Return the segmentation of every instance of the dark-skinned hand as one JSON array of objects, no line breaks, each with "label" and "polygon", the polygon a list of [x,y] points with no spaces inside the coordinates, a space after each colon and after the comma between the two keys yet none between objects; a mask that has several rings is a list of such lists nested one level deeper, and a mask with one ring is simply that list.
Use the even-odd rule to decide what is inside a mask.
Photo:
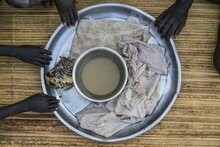
[{"label": "dark-skinned hand", "polygon": [[162,38],[164,38],[168,39],[172,36],[175,36],[179,34],[184,26],[185,26],[187,17],[188,16],[188,12],[192,4],[193,0],[177,0],[173,5],[166,10],[156,19],[155,23],[154,23],[157,28],[159,33],[160,33]]},{"label": "dark-skinned hand", "polygon": [[55,0],[56,6],[60,16],[62,23],[68,25],[66,26],[71,26],[75,25],[75,23],[78,19],[78,14],[76,6],[75,7],[76,1],[74,0]]},{"label": "dark-skinned hand", "polygon": [[54,97],[42,94],[36,94],[24,100],[14,104],[8,106],[2,107],[0,107],[0,120],[20,113],[25,112],[31,111],[41,113],[47,112],[51,112],[55,111],[58,106],[59,101]]},{"label": "dark-skinned hand", "polygon": [[26,62],[43,67],[45,67],[45,66],[50,64],[50,61],[53,59],[48,55],[51,55],[51,52],[48,50],[46,50],[36,46],[20,46],[19,48],[15,50],[14,57],[15,57],[25,62]]},{"label": "dark-skinned hand", "polygon": [[36,94],[32,96],[31,96],[25,100],[24,100],[27,105],[29,111],[38,112],[38,113],[51,112],[55,111],[58,106],[59,100],[58,100],[54,97],[43,94]]}]

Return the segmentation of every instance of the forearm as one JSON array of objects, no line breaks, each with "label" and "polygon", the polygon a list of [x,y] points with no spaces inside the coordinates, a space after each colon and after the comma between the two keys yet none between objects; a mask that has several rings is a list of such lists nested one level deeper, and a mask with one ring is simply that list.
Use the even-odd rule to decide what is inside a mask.
[{"label": "forearm", "polygon": [[20,113],[29,111],[28,106],[28,104],[24,101],[20,101],[22,102],[19,102],[15,104],[10,105],[5,107],[1,107],[0,110],[0,120],[10,116],[12,116]]},{"label": "forearm", "polygon": [[0,56],[7,56],[14,57],[16,53],[16,49],[17,50],[21,47],[17,46],[12,46],[0,45]]}]

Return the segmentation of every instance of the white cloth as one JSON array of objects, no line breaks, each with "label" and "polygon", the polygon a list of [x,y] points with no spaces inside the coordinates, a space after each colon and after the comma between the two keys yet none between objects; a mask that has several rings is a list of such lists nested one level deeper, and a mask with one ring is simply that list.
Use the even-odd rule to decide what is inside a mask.
[{"label": "white cloth", "polygon": [[127,126],[130,125],[129,120],[124,119],[124,120],[117,117],[115,113],[108,110],[103,103],[99,103],[99,104],[92,103],[82,111],[81,112],[77,114],[77,118],[78,118],[80,122],[80,126],[83,128],[91,130],[98,134],[105,136],[110,136],[115,133]]},{"label": "white cloth", "polygon": [[[121,21],[106,19],[91,20],[85,19],[81,19],[75,36],[73,41],[72,48],[70,52],[70,57],[75,59],[82,53],[88,49],[95,47],[106,47],[111,48],[115,50],[117,49],[116,45],[119,40],[124,36],[134,36],[132,35],[137,33],[135,32],[139,32],[141,31],[148,32],[148,26],[144,26],[139,24],[127,22],[128,21]],[[147,35],[142,37],[146,40],[147,40],[151,37],[148,33],[144,33]]]},{"label": "white cloth", "polygon": [[[76,114],[82,128],[94,131],[96,133],[103,136],[108,137],[112,136],[115,133],[129,125],[136,123],[144,119],[146,115],[150,115],[153,111],[157,104],[160,99],[159,94],[159,88],[158,84],[160,80],[161,75],[167,73],[167,67],[166,60],[164,54],[165,49],[161,46],[149,44],[146,43],[151,35],[146,31],[148,27],[139,25],[137,26],[142,26],[137,28],[136,24],[127,22],[121,22],[106,20],[96,20],[93,22],[89,20],[81,22],[84,26],[79,26],[78,35],[74,41],[73,48],[71,52],[72,57],[77,56],[88,48],[95,46],[104,46],[106,42],[103,42],[103,40],[107,41],[109,37],[111,43],[107,42],[107,47],[113,48],[117,43],[117,48],[121,53],[127,63],[129,72],[129,77],[128,82],[124,90],[119,97],[113,100],[106,103],[101,103],[97,104],[93,103],[88,106],[80,112]],[[94,34],[90,34],[89,37],[97,36],[101,36],[104,31],[100,31],[98,25],[103,26],[100,28],[111,28],[105,32],[106,37],[102,39],[98,37],[99,39],[95,38],[89,39],[88,38],[89,42],[83,44],[81,41],[85,39],[79,40],[81,33],[82,33],[83,38],[87,35],[82,32],[86,31],[88,33],[85,29],[87,25],[91,25],[89,32]],[[118,32],[127,32],[122,35],[119,35],[115,38],[111,35],[118,34]],[[100,44],[95,41],[96,40],[102,40]],[[117,26],[117,31],[115,30],[114,26]],[[111,29],[113,29],[113,33],[112,34]],[[130,29],[129,26],[133,26]],[[85,31],[81,31],[82,28]],[[114,42],[117,41],[118,43]]]}]

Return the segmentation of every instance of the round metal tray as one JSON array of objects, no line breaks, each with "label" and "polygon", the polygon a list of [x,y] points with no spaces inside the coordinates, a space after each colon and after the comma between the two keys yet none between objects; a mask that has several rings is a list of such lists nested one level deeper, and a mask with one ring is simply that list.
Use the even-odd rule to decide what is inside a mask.
[{"label": "round metal tray", "polygon": [[123,21],[129,19],[127,18],[132,16],[139,18],[141,24],[148,25],[150,26],[150,32],[153,37],[151,41],[160,45],[166,48],[165,56],[167,60],[168,66],[168,72],[167,76],[163,76],[160,81],[161,85],[161,99],[157,106],[153,111],[152,115],[146,117],[143,121],[127,127],[108,138],[98,135],[91,131],[81,128],[74,114],[80,111],[91,103],[84,98],[79,95],[76,91],[74,87],[68,90],[63,90],[50,88],[45,84],[44,75],[46,73],[53,68],[58,61],[60,56],[68,57],[69,51],[71,47],[73,38],[75,34],[76,28],[72,27],[69,28],[63,25],[60,25],[53,34],[48,42],[46,48],[52,51],[53,60],[49,66],[45,68],[41,68],[41,80],[43,91],[46,94],[52,95],[58,97],[56,98],[61,100],[57,111],[54,113],[62,123],[75,132],[85,137],[95,140],[103,142],[114,142],[126,140],[137,136],[147,131],[157,124],[168,112],[175,101],[178,93],[179,93],[181,84],[181,67],[176,48],[172,39],[168,41],[161,39],[156,29],[153,24],[155,19],[148,14],[136,8],[127,5],[107,3],[108,4],[102,4],[96,5],[83,9],[79,11],[80,18],[87,19],[100,19],[105,18],[121,20]]}]

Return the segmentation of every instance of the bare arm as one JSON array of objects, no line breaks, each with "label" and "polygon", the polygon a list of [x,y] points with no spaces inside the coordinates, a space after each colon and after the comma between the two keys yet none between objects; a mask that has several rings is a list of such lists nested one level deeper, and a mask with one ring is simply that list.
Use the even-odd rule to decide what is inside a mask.
[{"label": "bare arm", "polygon": [[58,106],[58,102],[60,102],[54,97],[42,94],[36,94],[20,102],[4,107],[0,108],[0,120],[5,118],[11,116],[24,112],[26,112],[30,111],[42,113],[46,112],[50,112],[55,111],[55,110]]},{"label": "bare arm", "polygon": [[51,55],[51,52],[48,50],[43,49],[37,46],[27,46],[29,45],[23,46],[10,46],[0,45],[0,56],[8,56],[17,58],[25,62],[27,62],[36,65],[44,67],[49,64],[52,59],[49,55]]},{"label": "bare arm", "polygon": [[0,120],[5,118],[11,116],[18,114],[18,113],[27,112],[28,110],[27,103],[26,105],[25,101],[20,101],[22,102],[19,102],[15,104],[0,108]]}]

